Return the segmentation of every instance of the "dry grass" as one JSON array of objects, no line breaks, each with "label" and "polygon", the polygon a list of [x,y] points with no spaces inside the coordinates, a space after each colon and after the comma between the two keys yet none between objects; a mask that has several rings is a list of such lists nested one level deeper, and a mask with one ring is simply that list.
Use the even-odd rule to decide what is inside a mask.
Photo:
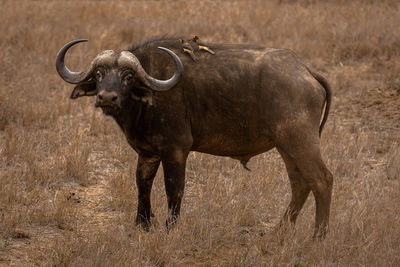
[{"label": "dry grass", "polygon": [[[400,6],[398,1],[219,1],[21,1],[1,0],[0,8],[0,265],[91,266],[199,266],[351,265],[394,266],[400,263],[400,154],[399,150],[400,134]],[[251,172],[247,172],[234,160],[192,153],[187,164],[187,183],[181,220],[169,234],[165,233],[166,202],[161,170],[157,175],[152,195],[156,223],[148,234],[134,227],[136,211],[136,190],[134,180],[136,156],[114,122],[94,109],[92,97],[73,101],[68,99],[72,88],[58,77],[55,70],[55,56],[59,48],[70,39],[89,38],[89,43],[73,49],[66,62],[74,70],[82,69],[100,50],[123,48],[151,37],[165,34],[197,34],[204,40],[215,42],[263,44],[267,46],[291,48],[310,65],[324,74],[332,84],[335,94],[332,112],[322,138],[324,158],[335,176],[330,233],[325,241],[312,241],[315,201],[310,197],[302,211],[295,229],[283,235],[274,230],[289,201],[290,190],[285,168],[278,154],[273,150],[250,160]]]}]

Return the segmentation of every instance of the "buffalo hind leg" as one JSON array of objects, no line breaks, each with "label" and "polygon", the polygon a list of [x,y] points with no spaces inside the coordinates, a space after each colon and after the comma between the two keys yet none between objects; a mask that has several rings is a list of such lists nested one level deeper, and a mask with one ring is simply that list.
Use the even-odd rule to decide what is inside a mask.
[{"label": "buffalo hind leg", "polygon": [[166,223],[167,229],[176,222],[179,217],[182,199],[184,192],[185,178],[185,174],[186,160],[189,153],[181,150],[169,150],[169,152],[162,154],[162,162],[164,173],[164,179],[168,205],[168,217]]},{"label": "buffalo hind leg", "polygon": [[307,184],[292,158],[286,153],[282,150],[278,148],[278,150],[282,157],[285,163],[289,178],[291,186],[292,193],[291,200],[288,207],[285,212],[280,224],[284,226],[289,222],[295,224],[297,218],[311,190],[311,189]]},{"label": "buffalo hind leg", "polygon": [[305,138],[298,143],[294,137],[285,148],[280,147],[284,152],[292,158],[295,165],[300,172],[305,182],[310,188],[314,195],[316,206],[315,226],[314,237],[325,237],[328,229],[330,209],[333,181],[333,177],[330,171],[328,170],[323,161],[320,153],[319,140],[313,140],[307,143],[307,138]]},{"label": "buffalo hind leg", "polygon": [[138,207],[136,220],[136,224],[142,226],[145,230],[149,230],[151,216],[153,216],[151,209],[150,195],[153,182],[160,163],[160,159],[156,157],[146,157],[142,155],[139,155],[137,166],[136,176],[136,180],[138,191]]}]

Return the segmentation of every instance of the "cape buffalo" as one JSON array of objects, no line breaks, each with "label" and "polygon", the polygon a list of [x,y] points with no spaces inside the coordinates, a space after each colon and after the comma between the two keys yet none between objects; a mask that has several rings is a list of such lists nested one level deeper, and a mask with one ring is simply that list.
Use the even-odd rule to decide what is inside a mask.
[{"label": "cape buffalo", "polygon": [[168,204],[168,214],[167,225],[176,221],[180,213],[181,202],[184,192],[186,159],[191,150],[240,160],[245,165],[250,158],[275,147],[283,157],[291,184],[292,198],[282,220],[294,223],[311,190],[316,202],[316,212],[314,237],[324,237],[328,226],[333,179],[332,175],[323,162],[320,152],[320,135],[328,116],[331,99],[331,90],[326,80],[305,66],[291,50],[248,45],[209,44],[209,52],[201,50],[193,43],[192,51],[197,56],[195,61],[182,49],[182,43],[176,38],[161,38],[148,41],[124,51],[106,50],[97,55],[86,70],[79,72],[72,72],[65,66],[64,57],[69,48],[85,40],[74,40],[63,46],[57,54],[56,68],[63,80],[76,85],[71,95],[72,100],[82,96],[96,96],[95,106],[101,108],[105,114],[113,117],[124,133],[130,146],[138,153],[136,180],[138,191],[138,206],[136,223],[145,227],[149,225],[152,214],[150,200],[150,194],[154,178],[161,161],[164,172],[164,179]]}]

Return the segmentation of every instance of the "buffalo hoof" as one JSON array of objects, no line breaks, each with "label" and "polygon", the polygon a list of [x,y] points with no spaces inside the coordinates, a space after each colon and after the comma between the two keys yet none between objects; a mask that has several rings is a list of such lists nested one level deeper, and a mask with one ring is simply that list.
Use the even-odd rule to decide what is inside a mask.
[{"label": "buffalo hoof", "polygon": [[138,216],[136,219],[136,226],[144,230],[144,231],[149,232],[151,224],[150,219],[146,219],[141,216]]},{"label": "buffalo hoof", "polygon": [[169,217],[166,221],[166,229],[168,233],[170,229],[171,230],[176,224],[178,220],[178,217],[176,216],[171,216],[173,217]]},{"label": "buffalo hoof", "polygon": [[313,235],[313,239],[316,240],[322,240],[326,238],[327,232],[328,232],[326,228],[321,229],[317,228],[316,228]]}]

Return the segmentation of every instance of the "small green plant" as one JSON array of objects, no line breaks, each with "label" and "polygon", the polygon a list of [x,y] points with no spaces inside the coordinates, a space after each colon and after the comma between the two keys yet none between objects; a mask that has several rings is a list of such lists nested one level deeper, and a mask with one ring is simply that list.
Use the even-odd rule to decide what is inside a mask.
[{"label": "small green plant", "polygon": [[295,255],[299,258],[297,259],[296,259],[293,265],[295,267],[310,267],[311,265],[310,263],[306,262],[307,263],[302,263],[302,257],[303,253],[300,251]]}]

